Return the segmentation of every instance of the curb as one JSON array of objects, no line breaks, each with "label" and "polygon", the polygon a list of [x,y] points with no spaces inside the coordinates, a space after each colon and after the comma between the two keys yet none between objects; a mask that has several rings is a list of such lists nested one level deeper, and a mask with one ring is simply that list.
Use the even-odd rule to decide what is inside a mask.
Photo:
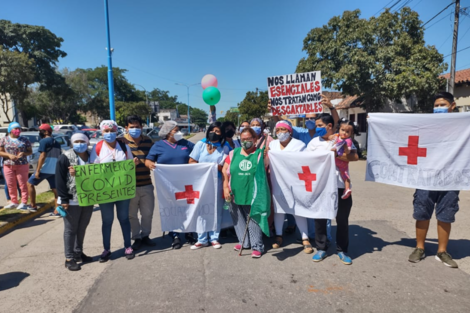
[{"label": "curb", "polygon": [[35,212],[23,213],[22,215],[7,221],[6,223],[0,226],[0,236],[2,235],[13,228],[22,224],[37,217],[53,207],[54,207],[55,203],[55,199],[51,201],[38,208],[39,209]]}]

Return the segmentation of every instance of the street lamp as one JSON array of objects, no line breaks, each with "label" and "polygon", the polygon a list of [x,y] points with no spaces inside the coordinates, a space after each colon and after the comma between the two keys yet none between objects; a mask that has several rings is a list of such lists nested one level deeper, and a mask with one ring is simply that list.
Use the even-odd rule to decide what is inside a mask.
[{"label": "street lamp", "polygon": [[189,88],[193,86],[200,85],[200,83],[192,84],[193,85],[188,85],[180,83],[176,83],[174,84],[179,85],[187,87],[188,105],[187,103],[188,109],[188,134],[190,134],[190,114],[189,97]]},{"label": "street lamp", "polygon": [[[142,87],[144,86],[137,84],[133,84],[140,87],[144,89],[146,100],[147,107],[149,104],[147,94],[147,92],[145,88],[146,87]],[[147,124],[150,128],[151,116],[151,115],[149,115],[150,120],[147,120]]]}]

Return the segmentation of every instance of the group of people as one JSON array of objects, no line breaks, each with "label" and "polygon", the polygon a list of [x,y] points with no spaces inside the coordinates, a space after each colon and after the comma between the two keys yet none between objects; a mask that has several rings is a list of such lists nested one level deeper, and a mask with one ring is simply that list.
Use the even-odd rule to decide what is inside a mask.
[{"label": "group of people", "polygon": [[[78,205],[74,166],[87,164],[133,160],[136,166],[136,198],[99,205],[102,219],[103,251],[99,259],[100,263],[108,261],[111,255],[111,231],[115,210],[120,224],[124,241],[124,254],[127,259],[134,259],[134,253],[144,245],[154,247],[155,243],[150,239],[155,203],[154,189],[150,174],[160,164],[170,164],[213,163],[217,165],[218,177],[216,210],[220,219],[223,215],[222,208],[224,201],[230,203],[229,210],[239,243],[234,246],[234,250],[251,249],[253,258],[260,258],[265,250],[261,228],[250,216],[253,193],[254,174],[259,166],[263,166],[270,184],[269,151],[288,151],[292,152],[326,150],[335,154],[338,192],[336,223],[336,251],[341,262],[348,265],[353,263],[348,255],[349,237],[349,217],[353,203],[348,164],[359,159],[353,140],[355,125],[349,121],[340,119],[329,99],[322,95],[322,104],[330,109],[331,114],[307,114],[305,128],[295,127],[287,120],[276,117],[275,139],[263,131],[265,123],[258,118],[243,122],[237,127],[231,122],[214,122],[206,130],[205,138],[195,144],[185,139],[176,122],[167,120],[159,130],[160,141],[155,143],[142,133],[142,120],[137,116],[129,116],[126,121],[126,135],[116,139],[118,125],[114,121],[106,120],[101,122],[100,127],[104,138],[88,152],[88,137],[79,133],[73,135],[71,141],[73,147],[59,156],[56,163],[55,176],[58,197],[57,202],[67,213],[64,219],[65,266],[72,271],[81,269],[79,263],[93,260],[83,252],[83,239],[93,211],[92,206],[82,207]],[[429,222],[435,207],[438,220],[439,250],[436,258],[450,267],[458,267],[446,250],[450,232],[450,226],[458,209],[458,192],[417,190],[414,199],[414,217],[417,221],[417,247],[409,258],[409,262],[419,262],[424,256],[424,243]],[[283,246],[283,234],[297,232],[306,254],[314,253],[310,240],[314,240],[317,251],[312,258],[315,263],[326,259],[328,246],[333,243],[331,235],[331,221],[326,219],[310,219],[299,216],[287,216],[287,228],[285,228],[286,215],[275,212],[272,206],[269,222],[274,238],[272,246],[275,250]],[[9,159],[7,172],[20,178],[28,175],[21,167],[22,159],[31,152],[29,144],[20,139],[19,132],[12,128],[9,137],[0,143],[0,155]],[[216,249],[222,248],[219,239],[221,229],[197,234],[185,233],[184,237],[193,251],[210,246]],[[436,113],[452,111],[456,104],[451,94],[439,93],[435,101]],[[171,247],[178,250],[183,246],[180,233],[170,231]],[[16,181],[7,177],[9,189],[16,191]],[[34,179],[48,178],[40,172]],[[19,185],[23,191],[24,179]],[[17,200],[12,196],[12,203]]]}]

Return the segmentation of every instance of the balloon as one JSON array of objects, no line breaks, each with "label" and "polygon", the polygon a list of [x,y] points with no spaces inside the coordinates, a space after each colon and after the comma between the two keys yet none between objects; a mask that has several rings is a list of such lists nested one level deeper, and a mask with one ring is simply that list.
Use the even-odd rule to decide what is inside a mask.
[{"label": "balloon", "polygon": [[207,87],[203,92],[203,99],[205,103],[211,106],[212,106],[218,103],[220,100],[221,95],[219,90],[215,87],[209,86],[211,87]]},{"label": "balloon", "polygon": [[216,87],[218,86],[218,82],[216,77],[215,76],[211,74],[207,74],[202,78],[201,83],[202,88],[205,89],[212,86],[212,87]]}]

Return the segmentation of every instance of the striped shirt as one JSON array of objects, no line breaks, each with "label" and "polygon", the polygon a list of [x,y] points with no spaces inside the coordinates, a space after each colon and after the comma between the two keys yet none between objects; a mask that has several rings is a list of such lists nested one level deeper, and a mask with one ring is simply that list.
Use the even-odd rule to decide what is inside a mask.
[{"label": "striped shirt", "polygon": [[150,173],[150,169],[145,166],[145,160],[153,144],[153,142],[148,136],[142,135],[139,144],[135,143],[133,138],[128,134],[124,135],[125,142],[129,147],[134,157],[136,157],[141,161],[136,167],[136,186],[139,187],[148,185],[152,184]]}]

